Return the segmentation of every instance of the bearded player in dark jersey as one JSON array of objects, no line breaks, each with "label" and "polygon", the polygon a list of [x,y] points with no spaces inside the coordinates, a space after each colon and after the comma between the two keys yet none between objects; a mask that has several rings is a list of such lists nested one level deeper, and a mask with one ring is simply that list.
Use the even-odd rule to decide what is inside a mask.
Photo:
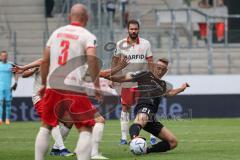
[{"label": "bearded player in dark jersey", "polygon": [[141,130],[142,129],[152,134],[162,140],[162,141],[150,147],[148,147],[146,153],[159,152],[165,152],[169,150],[174,149],[177,145],[177,140],[174,134],[160,123],[156,118],[156,114],[158,110],[159,101],[158,97],[163,96],[169,97],[177,95],[179,93],[184,91],[189,86],[186,82],[179,88],[173,89],[171,85],[165,81],[161,79],[167,71],[168,63],[168,59],[159,59],[154,66],[152,71],[140,71],[133,73],[128,73],[125,75],[105,77],[115,82],[123,83],[124,82],[136,82],[138,89],[140,93],[137,104],[134,109],[134,112],[136,116],[134,122],[130,127],[129,131],[131,139],[138,137]]}]

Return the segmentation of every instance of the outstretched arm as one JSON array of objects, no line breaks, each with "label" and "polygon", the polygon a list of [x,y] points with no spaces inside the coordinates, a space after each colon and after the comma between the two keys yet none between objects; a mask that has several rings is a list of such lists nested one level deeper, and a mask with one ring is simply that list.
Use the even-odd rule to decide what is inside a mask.
[{"label": "outstretched arm", "polygon": [[42,63],[40,67],[41,72],[42,84],[42,85],[46,86],[48,71],[49,73],[50,58],[50,47],[46,47],[43,55]]},{"label": "outstretched arm", "polygon": [[24,71],[22,75],[22,78],[27,78],[31,76],[37,71],[38,71],[39,68],[32,68],[34,69],[29,69]]},{"label": "outstretched arm", "polygon": [[40,67],[41,64],[43,60],[41,57],[40,59],[39,59],[28,64],[23,66],[14,66],[13,71],[14,72],[18,74],[20,74],[29,69],[36,67]]},{"label": "outstretched arm", "polygon": [[179,88],[169,90],[165,95],[165,96],[170,97],[174,96],[182,92],[188,87],[190,87],[188,83],[183,83],[185,84],[181,84],[183,85]]},{"label": "outstretched arm", "polygon": [[113,75],[117,73],[127,66],[129,63],[129,59],[127,57],[123,57],[125,58],[121,59],[119,63],[114,67],[110,69],[102,70],[100,72],[100,77],[107,78],[108,78]]},{"label": "outstretched arm", "polygon": [[120,82],[118,83],[127,82],[132,82],[133,81],[133,77],[132,77],[131,73],[127,73],[126,75],[117,75],[115,76],[103,77],[110,80],[114,82]]}]

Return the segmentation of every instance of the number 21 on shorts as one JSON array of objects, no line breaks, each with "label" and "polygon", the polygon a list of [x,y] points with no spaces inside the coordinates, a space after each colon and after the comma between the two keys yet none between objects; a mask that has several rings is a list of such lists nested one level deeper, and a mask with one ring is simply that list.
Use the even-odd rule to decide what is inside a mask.
[{"label": "number 21 on shorts", "polygon": [[61,54],[58,59],[58,64],[61,65],[65,65],[67,61],[68,57],[69,51],[70,42],[67,40],[62,40],[60,46],[62,47]]},{"label": "number 21 on shorts", "polygon": [[142,111],[140,112],[145,113],[149,114],[150,112],[151,111],[147,108],[142,108]]}]

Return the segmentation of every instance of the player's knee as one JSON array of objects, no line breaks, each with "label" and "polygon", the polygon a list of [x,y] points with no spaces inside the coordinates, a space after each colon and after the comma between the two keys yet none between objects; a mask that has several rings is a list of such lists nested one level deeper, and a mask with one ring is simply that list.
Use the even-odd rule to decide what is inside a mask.
[{"label": "player's knee", "polygon": [[134,121],[135,123],[139,124],[143,127],[145,127],[146,123],[147,125],[148,120],[148,116],[147,115],[143,113],[139,113],[139,115],[138,113]]},{"label": "player's knee", "polygon": [[170,148],[173,149],[177,147],[178,143],[177,139],[175,138],[176,137],[172,138],[169,140]]},{"label": "player's knee", "polygon": [[105,124],[105,118],[101,116],[99,116],[95,118],[95,122],[97,123],[101,123]]},{"label": "player's knee", "polygon": [[6,107],[11,107],[11,101],[6,101],[5,104],[6,102]]},{"label": "player's knee", "polygon": [[124,112],[128,112],[130,108],[129,106],[125,105],[122,104],[122,111]]},{"label": "player's knee", "polygon": [[45,128],[51,131],[53,127],[43,122],[41,125],[41,127]]},{"label": "player's knee", "polygon": [[87,132],[92,132],[92,127],[86,126],[78,128],[79,133],[86,131]]}]

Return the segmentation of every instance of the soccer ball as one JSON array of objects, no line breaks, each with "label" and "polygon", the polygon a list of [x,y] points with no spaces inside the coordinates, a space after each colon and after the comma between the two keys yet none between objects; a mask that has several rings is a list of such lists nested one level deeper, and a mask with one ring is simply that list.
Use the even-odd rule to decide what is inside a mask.
[{"label": "soccer ball", "polygon": [[140,155],[146,153],[147,148],[147,144],[145,140],[142,138],[136,137],[138,138],[134,138],[130,143],[130,149],[133,154]]}]

